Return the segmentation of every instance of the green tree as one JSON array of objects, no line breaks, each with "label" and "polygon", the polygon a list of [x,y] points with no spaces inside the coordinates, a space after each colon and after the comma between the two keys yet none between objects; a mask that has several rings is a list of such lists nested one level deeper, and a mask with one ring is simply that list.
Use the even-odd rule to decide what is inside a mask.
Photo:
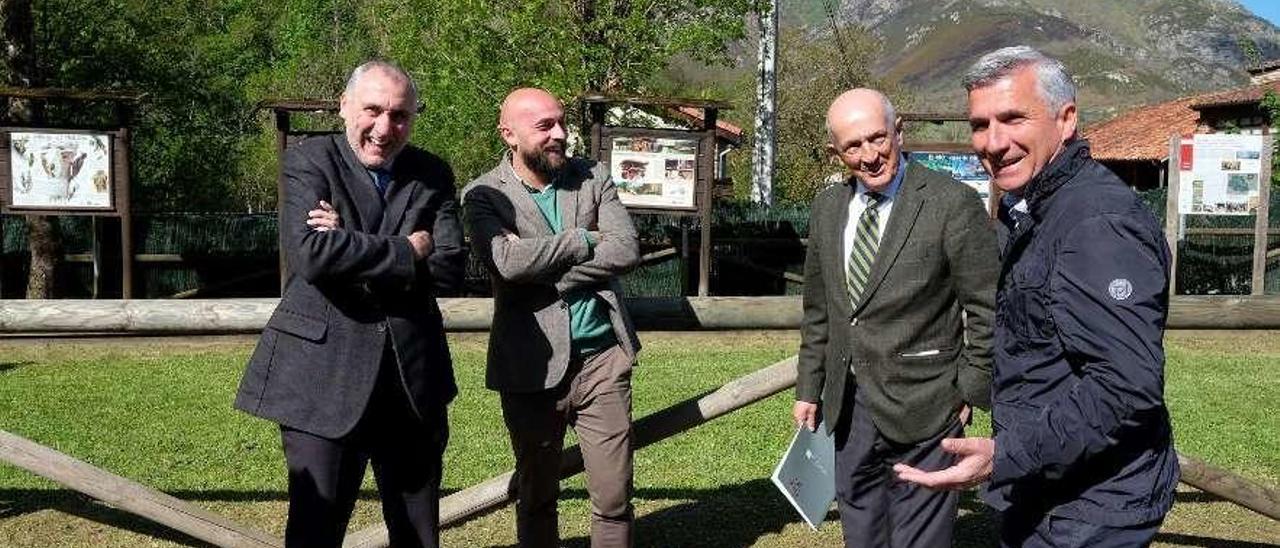
[{"label": "green tree", "polygon": [[[778,104],[777,169],[774,184],[775,199],[780,203],[807,204],[833,174],[843,173],[844,169],[825,150],[828,137],[825,126],[826,107],[842,92],[855,87],[870,87],[882,90],[891,97],[899,110],[909,107],[909,97],[899,87],[873,76],[871,68],[880,51],[880,43],[874,36],[859,26],[838,27],[838,32],[815,33],[805,29],[787,29],[781,33],[778,49]],[[735,183],[735,195],[745,198],[749,193],[750,155],[738,154],[732,157],[730,169]],[[747,101],[754,84],[748,81],[739,85],[738,101]]]},{"label": "green tree", "polygon": [[[17,87],[30,87],[39,84],[38,72],[35,64],[35,45],[33,29],[33,13],[31,0],[0,0],[0,70],[3,70],[5,84]],[[25,222],[29,239],[30,266],[26,294],[27,298],[48,298],[51,294],[54,270],[59,252],[60,237],[51,219],[45,216],[27,216]],[[6,118],[14,121],[32,123],[37,122],[43,113],[39,106],[25,100],[11,99],[6,106]]]}]

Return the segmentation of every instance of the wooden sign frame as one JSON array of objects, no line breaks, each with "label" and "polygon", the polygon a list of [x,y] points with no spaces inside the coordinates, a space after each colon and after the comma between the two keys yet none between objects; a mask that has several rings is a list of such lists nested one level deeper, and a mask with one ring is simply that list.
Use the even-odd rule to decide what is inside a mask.
[{"label": "wooden sign frame", "polygon": [[[106,103],[112,106],[114,126],[72,126],[38,123],[26,123],[9,120],[0,123],[0,213],[17,216],[52,216],[73,215],[120,219],[122,280],[121,295],[125,300],[133,297],[133,278],[134,248],[132,238],[131,175],[131,130],[129,126],[137,103],[141,101],[143,95],[55,88],[23,88],[1,87],[0,97],[31,101],[40,105],[54,100],[77,104]],[[10,134],[16,131],[51,133],[96,133],[109,135],[111,205],[105,208],[65,207],[61,208],[15,207],[11,203]],[[93,259],[95,271],[95,296],[97,292],[97,274],[100,270],[101,254],[97,248],[97,238],[95,233]]]},{"label": "wooden sign frame", "polygon": [[[1251,282],[1250,295],[1265,295],[1266,262],[1270,236],[1269,221],[1269,212],[1271,177],[1271,161],[1273,150],[1274,135],[1263,133],[1260,157],[1259,190],[1259,203],[1255,210],[1254,245],[1252,260]],[[1171,262],[1169,278],[1169,291],[1171,296],[1177,294],[1177,272],[1179,264],[1178,246],[1181,221],[1179,206],[1181,171],[1178,166],[1181,156],[1181,144],[1183,136],[1174,133],[1169,140],[1168,168],[1166,170],[1166,193],[1165,234],[1171,255]]]},{"label": "wooden sign frame", "polygon": [[[715,101],[635,97],[615,97],[598,94],[587,94],[580,99],[586,113],[584,125],[589,127],[590,157],[611,166],[612,137],[628,135],[651,136],[656,138],[685,139],[697,142],[693,208],[657,207],[627,207],[630,213],[640,215],[664,215],[678,217],[698,217],[700,230],[699,249],[698,296],[709,296],[711,251],[711,232],[714,180],[717,157],[717,123],[719,110],[732,108],[727,104]],[[686,108],[700,110],[702,114],[700,126],[690,130],[637,128],[625,126],[611,126],[607,124],[607,114],[610,106],[627,105],[635,107]]]}]

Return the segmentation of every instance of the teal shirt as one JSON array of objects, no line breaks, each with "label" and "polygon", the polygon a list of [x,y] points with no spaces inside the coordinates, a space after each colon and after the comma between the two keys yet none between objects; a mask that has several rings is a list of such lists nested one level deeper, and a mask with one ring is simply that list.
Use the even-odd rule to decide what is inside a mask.
[{"label": "teal shirt", "polygon": [[[617,340],[608,313],[607,306],[593,291],[576,291],[563,296],[569,306],[570,320],[571,350],[578,355],[587,355],[607,348],[616,344]],[[527,185],[525,186],[551,230],[557,234],[563,232],[561,212],[558,206],[558,191],[554,183],[539,191]],[[594,246],[595,242],[583,232],[589,246]]]}]

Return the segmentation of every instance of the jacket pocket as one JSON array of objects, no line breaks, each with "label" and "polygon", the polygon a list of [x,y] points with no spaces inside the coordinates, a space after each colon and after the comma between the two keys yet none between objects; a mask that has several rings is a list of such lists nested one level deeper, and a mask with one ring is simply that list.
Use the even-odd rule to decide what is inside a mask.
[{"label": "jacket pocket", "polygon": [[279,331],[313,342],[322,342],[327,332],[328,325],[326,321],[307,316],[285,309],[277,309],[270,320],[268,326]]},{"label": "jacket pocket", "polygon": [[1027,264],[1019,265],[1018,269],[1013,273],[1011,286],[1005,291],[1007,300],[1006,304],[1008,308],[1007,327],[1021,339],[1033,341],[1044,341],[1054,332],[1048,306],[1049,302],[1048,285],[1049,267],[1043,260],[1033,256]]}]

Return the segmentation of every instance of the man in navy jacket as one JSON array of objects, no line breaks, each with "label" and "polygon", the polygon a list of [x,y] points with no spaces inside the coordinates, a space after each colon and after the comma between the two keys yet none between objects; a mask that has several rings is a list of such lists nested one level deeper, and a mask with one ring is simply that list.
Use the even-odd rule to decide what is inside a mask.
[{"label": "man in navy jacket", "polygon": [[1163,401],[1163,331],[1167,314],[1169,251],[1156,221],[1131,190],[1090,155],[1087,143],[1076,137],[1075,87],[1061,63],[1025,46],[1000,49],[981,58],[965,76],[973,146],[996,185],[1006,192],[999,215],[1008,230],[997,297],[995,367],[992,392],[994,437],[944,440],[944,447],[960,456],[955,466],[931,473],[899,465],[899,478],[937,489],[962,489],[987,481],[984,499],[1003,513],[1001,546],[1148,546],[1171,505],[1179,474],[1167,410]]}]

